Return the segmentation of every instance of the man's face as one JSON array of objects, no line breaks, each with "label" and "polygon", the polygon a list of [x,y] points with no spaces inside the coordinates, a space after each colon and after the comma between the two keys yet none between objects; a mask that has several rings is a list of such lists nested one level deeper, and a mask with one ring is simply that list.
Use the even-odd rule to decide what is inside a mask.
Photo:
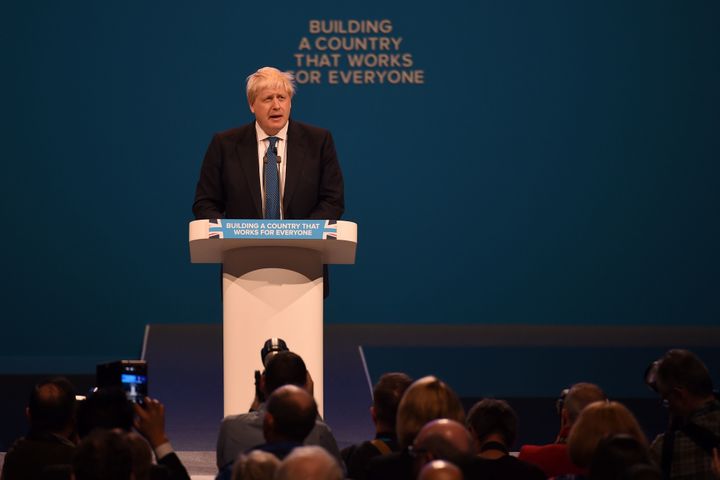
[{"label": "man's face", "polygon": [[288,120],[291,109],[291,98],[285,90],[281,88],[266,88],[259,91],[254,101],[250,106],[251,111],[255,116],[258,123],[265,133],[269,135],[275,135],[284,127]]},{"label": "man's face", "polygon": [[690,413],[686,405],[685,399],[686,395],[682,388],[665,386],[659,383],[657,385],[657,390],[671,414],[671,415],[683,417]]}]

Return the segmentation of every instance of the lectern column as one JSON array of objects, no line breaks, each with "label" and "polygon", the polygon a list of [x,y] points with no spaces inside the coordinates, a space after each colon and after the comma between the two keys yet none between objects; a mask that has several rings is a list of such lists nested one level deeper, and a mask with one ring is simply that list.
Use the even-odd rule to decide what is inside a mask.
[{"label": "lectern column", "polygon": [[259,352],[267,338],[278,337],[286,341],[288,348],[303,358],[314,381],[314,394],[321,416],[323,411],[323,283],[321,254],[313,250],[295,247],[244,247],[223,252],[223,307],[224,415],[247,412],[254,396],[254,370],[263,370]]}]

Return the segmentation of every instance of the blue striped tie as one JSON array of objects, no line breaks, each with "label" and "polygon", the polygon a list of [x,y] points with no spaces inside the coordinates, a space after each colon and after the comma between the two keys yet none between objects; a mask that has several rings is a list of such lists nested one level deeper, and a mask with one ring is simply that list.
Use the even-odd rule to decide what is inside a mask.
[{"label": "blue striped tie", "polygon": [[277,145],[278,137],[268,137],[269,145],[266,155],[264,166],[265,196],[265,213],[264,218],[269,219],[280,219],[280,198],[279,189],[278,168]]}]

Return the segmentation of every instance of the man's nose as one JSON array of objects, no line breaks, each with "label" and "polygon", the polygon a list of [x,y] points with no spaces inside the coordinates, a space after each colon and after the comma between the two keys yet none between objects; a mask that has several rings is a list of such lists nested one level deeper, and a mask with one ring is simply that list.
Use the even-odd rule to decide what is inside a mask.
[{"label": "man's nose", "polygon": [[279,99],[275,98],[272,103],[272,108],[276,109],[280,107],[280,103]]}]

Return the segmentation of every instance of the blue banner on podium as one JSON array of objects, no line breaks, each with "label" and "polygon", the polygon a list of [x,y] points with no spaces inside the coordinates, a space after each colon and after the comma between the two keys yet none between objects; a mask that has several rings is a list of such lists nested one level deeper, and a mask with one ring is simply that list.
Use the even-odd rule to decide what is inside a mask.
[{"label": "blue banner on podium", "polygon": [[231,219],[215,219],[209,221],[209,237],[220,239],[337,239],[337,222],[333,220],[283,220]]}]

